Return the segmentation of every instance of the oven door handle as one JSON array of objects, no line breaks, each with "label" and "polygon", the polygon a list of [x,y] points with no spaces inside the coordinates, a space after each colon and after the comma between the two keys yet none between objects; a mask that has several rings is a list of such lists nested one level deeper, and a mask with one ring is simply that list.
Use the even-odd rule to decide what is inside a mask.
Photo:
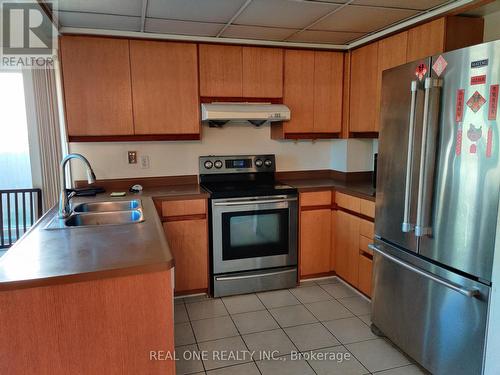
[{"label": "oven door handle", "polygon": [[233,276],[219,276],[214,278],[218,281],[227,281],[236,280],[247,279],[265,276],[271,276],[285,274],[295,272],[298,270],[294,268],[286,270],[282,271],[269,272],[254,274],[247,275]]},{"label": "oven door handle", "polygon": [[260,200],[237,201],[221,202],[216,202],[215,201],[214,206],[228,206],[249,205],[262,204],[277,203],[281,203],[293,201],[297,201],[296,197],[292,198],[282,198],[278,199]]}]

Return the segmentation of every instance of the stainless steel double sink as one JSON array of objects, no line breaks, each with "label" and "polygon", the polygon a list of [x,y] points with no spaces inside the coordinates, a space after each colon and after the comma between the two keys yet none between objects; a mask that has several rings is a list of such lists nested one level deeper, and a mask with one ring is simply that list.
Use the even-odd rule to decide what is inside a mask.
[{"label": "stainless steel double sink", "polygon": [[73,208],[70,216],[64,219],[57,217],[50,221],[44,229],[59,229],[75,227],[79,227],[126,224],[143,222],[144,218],[141,201],[137,199],[131,200],[109,201],[81,203],[77,205]]}]

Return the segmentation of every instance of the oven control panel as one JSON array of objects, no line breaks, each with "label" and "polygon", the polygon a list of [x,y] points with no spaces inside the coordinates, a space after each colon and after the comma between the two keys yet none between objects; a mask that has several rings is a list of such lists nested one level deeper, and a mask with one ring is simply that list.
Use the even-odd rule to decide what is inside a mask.
[{"label": "oven control panel", "polygon": [[269,154],[264,155],[249,155],[217,156],[199,156],[199,174],[214,174],[237,173],[275,172],[275,155]]}]

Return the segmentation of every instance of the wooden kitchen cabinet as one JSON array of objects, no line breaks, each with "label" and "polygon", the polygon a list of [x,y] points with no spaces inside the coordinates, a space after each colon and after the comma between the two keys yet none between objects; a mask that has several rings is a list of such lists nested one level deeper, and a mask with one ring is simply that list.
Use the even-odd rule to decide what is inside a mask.
[{"label": "wooden kitchen cabinet", "polygon": [[199,44],[199,64],[200,86],[200,97],[234,97],[238,98],[243,96],[242,79],[242,71],[243,67],[241,46],[235,46]]},{"label": "wooden kitchen cabinet", "polygon": [[273,139],[324,138],[334,138],[339,136],[342,128],[343,71],[344,67],[343,53],[337,52],[293,50],[285,50],[284,84],[283,102],[289,106],[292,114],[290,121],[274,125],[271,129],[271,135]]},{"label": "wooden kitchen cabinet", "polygon": [[245,98],[279,98],[283,97],[283,50],[279,48],[242,47],[242,96]]},{"label": "wooden kitchen cabinet", "polygon": [[189,292],[202,292],[208,290],[208,246],[207,219],[192,220],[168,221],[163,224],[166,236],[168,242],[175,261],[175,292],[178,294]]},{"label": "wooden kitchen cabinet", "polygon": [[281,98],[283,94],[283,50],[279,48],[251,47],[241,46],[228,46],[199,44],[200,97],[213,98]]},{"label": "wooden kitchen cabinet", "polygon": [[336,215],[336,232],[335,255],[335,271],[339,276],[354,286],[357,286],[358,282],[359,254],[359,218],[340,210],[337,210]]},{"label": "wooden kitchen cabinet", "polygon": [[359,262],[358,279],[357,286],[360,291],[366,295],[370,297],[371,296],[372,282],[372,259],[369,254],[365,253],[360,250],[359,257]]},{"label": "wooden kitchen cabinet", "polygon": [[349,136],[357,136],[352,133],[374,133],[378,131],[378,104],[380,100],[379,80],[378,75],[378,41],[355,50],[351,52],[351,56],[350,67],[351,71],[350,82],[349,124]]},{"label": "wooden kitchen cabinet", "polygon": [[331,210],[327,208],[325,209],[302,211],[300,218],[300,277],[326,273],[330,271],[331,235]]},{"label": "wooden kitchen cabinet", "polygon": [[200,138],[200,108],[198,94],[198,69],[197,48],[195,44],[151,41],[130,40],[130,57],[132,84],[133,111],[135,134],[145,135],[160,134],[185,135],[191,135],[191,138]]},{"label": "wooden kitchen cabinet", "polygon": [[88,136],[132,135],[134,131],[133,124],[131,84],[129,49],[129,41],[125,39],[75,36],[62,36],[60,40],[60,49],[62,64],[62,72],[67,130],[70,141],[73,137]]}]

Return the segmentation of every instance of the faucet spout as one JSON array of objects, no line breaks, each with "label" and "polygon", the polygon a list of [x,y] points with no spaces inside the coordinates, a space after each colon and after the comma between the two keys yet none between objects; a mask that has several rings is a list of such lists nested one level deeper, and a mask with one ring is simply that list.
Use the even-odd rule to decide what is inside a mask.
[{"label": "faucet spout", "polygon": [[63,158],[60,164],[60,188],[59,211],[59,217],[64,218],[68,217],[71,213],[69,202],[70,198],[67,192],[66,185],[66,164],[72,159],[78,159],[82,161],[86,166],[87,178],[88,183],[91,184],[95,182],[96,178],[91,166],[89,162],[82,154],[72,153]]}]

